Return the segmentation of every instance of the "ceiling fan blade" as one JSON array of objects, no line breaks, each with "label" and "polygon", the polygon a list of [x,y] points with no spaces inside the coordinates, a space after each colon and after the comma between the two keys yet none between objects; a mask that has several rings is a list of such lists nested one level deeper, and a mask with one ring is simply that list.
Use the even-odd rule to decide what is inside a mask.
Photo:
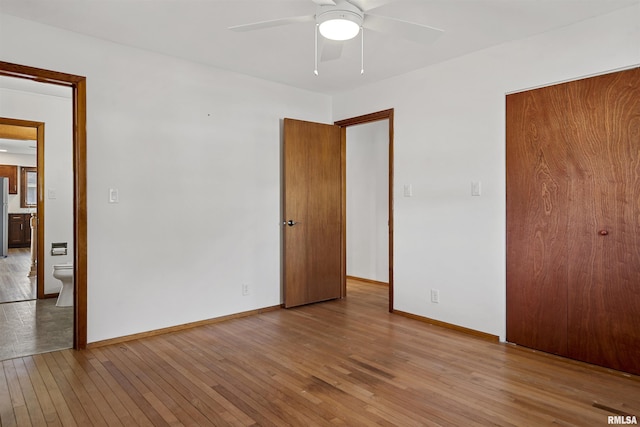
[{"label": "ceiling fan blade", "polygon": [[342,42],[325,39],[323,43],[320,58],[320,62],[325,62],[335,60],[341,58],[344,43]]},{"label": "ceiling fan blade", "polygon": [[293,24],[297,23],[314,22],[316,16],[310,15],[308,16],[302,16],[283,18],[273,20],[256,22],[255,23],[245,24],[228,27],[229,30],[240,32],[257,30],[262,29],[285,25]]},{"label": "ceiling fan blade", "polygon": [[399,0],[346,0],[350,3],[357,7],[362,11],[369,11],[388,4],[398,1]]},{"label": "ceiling fan blade", "polygon": [[331,0],[312,0],[313,2],[314,3],[321,6],[327,5],[331,5],[335,6],[336,5],[335,1]]},{"label": "ceiling fan blade", "polygon": [[372,30],[407,39],[422,44],[429,44],[435,41],[444,31],[439,29],[420,24],[410,22],[388,17],[366,14],[365,17],[363,27]]}]

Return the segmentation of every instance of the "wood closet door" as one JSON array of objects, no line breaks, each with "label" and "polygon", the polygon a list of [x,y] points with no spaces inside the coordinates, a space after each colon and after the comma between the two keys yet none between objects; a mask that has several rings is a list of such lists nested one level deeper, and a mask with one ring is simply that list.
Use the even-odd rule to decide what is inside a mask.
[{"label": "wood closet door", "polygon": [[640,69],[635,69],[507,96],[507,341],[632,373],[640,374],[640,223]]},{"label": "wood closet door", "polygon": [[558,134],[557,130],[566,127],[562,106],[555,101],[558,97],[557,88],[553,87],[543,90],[530,91],[507,96],[506,102],[507,174],[506,178],[507,204],[507,341],[555,354],[567,355],[567,240],[566,229],[568,221],[567,176],[567,143],[563,134]]},{"label": "wood closet door", "polygon": [[640,68],[564,84],[565,110],[573,126],[562,131],[569,136],[569,196],[571,200],[567,228],[569,269],[567,294],[569,300],[568,321],[568,357],[640,375]]}]

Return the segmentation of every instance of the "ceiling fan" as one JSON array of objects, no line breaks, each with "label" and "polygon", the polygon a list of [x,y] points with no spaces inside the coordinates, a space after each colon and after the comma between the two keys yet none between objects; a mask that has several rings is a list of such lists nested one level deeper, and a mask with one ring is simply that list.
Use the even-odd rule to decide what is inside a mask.
[{"label": "ceiling fan", "polygon": [[[317,63],[318,33],[331,42],[323,45],[322,61],[336,59],[341,56],[342,44],[337,42],[349,40],[360,34],[362,35],[362,51],[363,53],[364,35],[363,29],[372,30],[424,44],[429,44],[436,40],[443,31],[429,26],[374,14],[370,11],[397,0],[310,0],[318,6],[314,15],[289,17],[240,25],[229,27],[230,30],[244,32],[292,24],[311,22],[316,22],[316,67],[314,72],[317,76]],[[360,73],[364,72],[363,65]],[[364,59],[362,55],[362,64]]]}]

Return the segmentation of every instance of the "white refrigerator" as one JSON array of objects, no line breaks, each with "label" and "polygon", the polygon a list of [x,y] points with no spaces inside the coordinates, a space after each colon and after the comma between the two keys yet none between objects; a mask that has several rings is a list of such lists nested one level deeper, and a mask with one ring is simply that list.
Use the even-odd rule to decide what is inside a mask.
[{"label": "white refrigerator", "polygon": [[1,211],[0,238],[0,257],[7,257],[8,253],[8,194],[9,182],[8,184],[9,179],[5,177],[0,177],[0,201]]}]

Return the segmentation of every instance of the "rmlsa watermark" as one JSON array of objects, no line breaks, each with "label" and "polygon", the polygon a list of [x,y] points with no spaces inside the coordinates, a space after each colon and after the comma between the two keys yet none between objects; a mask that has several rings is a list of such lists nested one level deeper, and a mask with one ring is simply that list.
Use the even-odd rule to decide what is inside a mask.
[{"label": "rmlsa watermark", "polygon": [[618,415],[614,416],[608,416],[608,424],[625,425],[636,425],[638,424],[636,416],[626,415]]}]

